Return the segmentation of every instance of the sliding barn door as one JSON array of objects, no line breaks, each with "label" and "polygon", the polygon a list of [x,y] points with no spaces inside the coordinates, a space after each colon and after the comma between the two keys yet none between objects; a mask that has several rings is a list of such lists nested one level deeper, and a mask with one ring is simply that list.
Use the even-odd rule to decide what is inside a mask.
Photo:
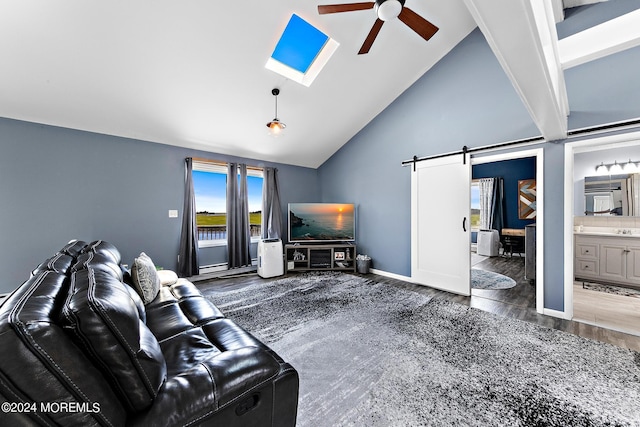
[{"label": "sliding barn door", "polygon": [[469,157],[464,162],[462,154],[414,163],[416,171],[412,171],[412,269],[411,277],[417,283],[463,295],[470,295],[470,189],[471,167]]}]

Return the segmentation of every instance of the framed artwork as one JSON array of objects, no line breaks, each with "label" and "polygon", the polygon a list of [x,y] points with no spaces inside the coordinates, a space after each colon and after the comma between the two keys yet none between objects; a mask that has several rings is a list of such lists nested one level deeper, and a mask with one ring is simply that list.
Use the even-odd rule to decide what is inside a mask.
[{"label": "framed artwork", "polygon": [[518,180],[518,207],[519,219],[536,219],[536,179]]}]

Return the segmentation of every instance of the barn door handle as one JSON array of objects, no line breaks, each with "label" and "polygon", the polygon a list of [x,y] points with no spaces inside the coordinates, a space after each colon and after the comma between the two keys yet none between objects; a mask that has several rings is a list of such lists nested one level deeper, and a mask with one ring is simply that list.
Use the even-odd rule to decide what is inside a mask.
[{"label": "barn door handle", "polygon": [[468,218],[464,217],[463,219],[462,228],[463,226],[463,230],[464,232],[468,231],[466,229],[466,219]]}]

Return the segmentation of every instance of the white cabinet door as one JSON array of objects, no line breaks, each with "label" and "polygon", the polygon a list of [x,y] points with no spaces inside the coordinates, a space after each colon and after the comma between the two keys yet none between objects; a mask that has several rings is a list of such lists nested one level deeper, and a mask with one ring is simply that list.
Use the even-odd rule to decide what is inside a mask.
[{"label": "white cabinet door", "polygon": [[627,247],[628,251],[626,255],[627,269],[627,281],[636,284],[640,284],[640,246],[631,246],[631,245]]},{"label": "white cabinet door", "polygon": [[414,282],[436,288],[463,295],[470,295],[470,207],[471,167],[469,158],[463,163],[463,154],[424,161],[415,163],[415,169],[412,173],[412,227],[411,276]]},{"label": "white cabinet door", "polygon": [[623,245],[609,243],[600,245],[600,263],[599,274],[602,279],[606,279],[618,281],[625,281],[627,276],[626,271],[626,266],[627,248]]}]

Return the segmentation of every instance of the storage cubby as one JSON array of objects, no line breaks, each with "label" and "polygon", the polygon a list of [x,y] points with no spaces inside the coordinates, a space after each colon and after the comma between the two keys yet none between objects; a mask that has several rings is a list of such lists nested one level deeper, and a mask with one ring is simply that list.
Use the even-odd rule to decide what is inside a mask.
[{"label": "storage cubby", "polygon": [[285,246],[285,255],[287,266],[287,271],[333,270],[340,271],[355,271],[356,267],[355,259],[356,257],[356,244],[290,244]]}]

